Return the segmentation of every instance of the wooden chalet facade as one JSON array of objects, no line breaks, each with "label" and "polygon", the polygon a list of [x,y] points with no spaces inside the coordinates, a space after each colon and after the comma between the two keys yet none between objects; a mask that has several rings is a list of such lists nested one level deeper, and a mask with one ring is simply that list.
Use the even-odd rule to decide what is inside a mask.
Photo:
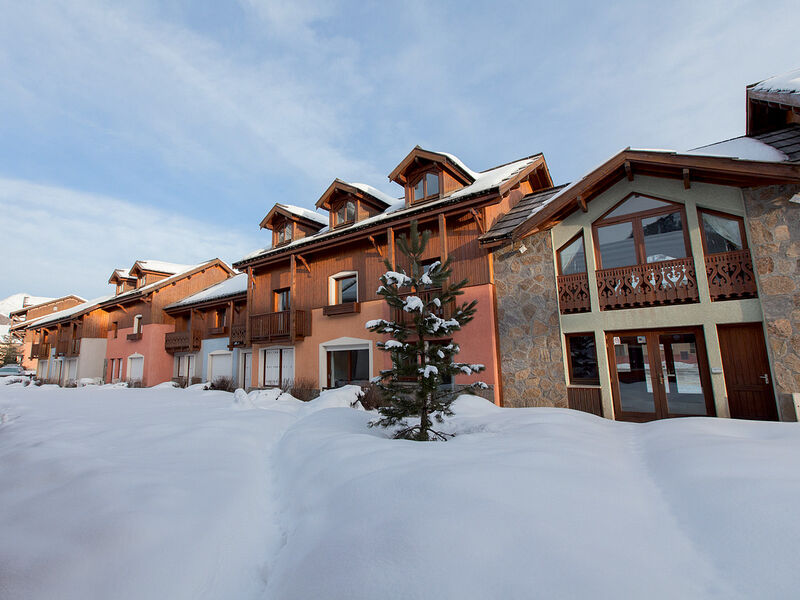
[{"label": "wooden chalet facade", "polygon": [[11,321],[10,330],[11,335],[21,343],[21,359],[20,363],[26,370],[37,371],[39,357],[32,355],[33,345],[35,341],[35,332],[27,327],[30,323],[40,318],[85,302],[83,298],[73,295],[69,295],[40,303],[28,305],[11,312],[9,316]]},{"label": "wooden chalet facade", "polygon": [[[128,272],[115,270],[109,281],[116,286],[117,293],[100,303],[100,307],[108,314],[108,323],[105,382],[127,381],[146,386],[151,386],[173,379],[173,358],[166,348],[166,336],[175,331],[176,319],[164,310],[168,305],[226,279],[234,272],[218,258],[197,265],[179,265],[157,261],[137,261]],[[130,282],[135,282],[135,286],[129,290]]]},{"label": "wooden chalet facade", "polygon": [[[252,347],[252,387],[275,385],[287,379],[303,379],[322,389],[350,382],[364,383],[389,366],[389,358],[374,345],[385,337],[367,332],[364,324],[371,319],[394,317],[376,292],[386,259],[397,269],[409,268],[397,251],[396,238],[407,233],[412,220],[431,235],[425,258],[430,261],[451,257],[454,280],[468,279],[463,299],[479,301],[477,318],[454,337],[462,349],[460,360],[487,365],[481,378],[493,387],[494,401],[501,404],[492,255],[479,245],[479,237],[525,194],[553,186],[543,155],[536,155],[479,173],[471,171],[456,157],[415,147],[390,175],[390,180],[404,187],[404,199],[395,199],[370,186],[334,180],[315,206],[328,212],[328,219],[310,218],[307,210],[278,204],[261,223],[273,231],[273,246],[243,259],[233,266],[248,273],[246,346]],[[472,377],[457,378],[455,385],[469,383]]]}]

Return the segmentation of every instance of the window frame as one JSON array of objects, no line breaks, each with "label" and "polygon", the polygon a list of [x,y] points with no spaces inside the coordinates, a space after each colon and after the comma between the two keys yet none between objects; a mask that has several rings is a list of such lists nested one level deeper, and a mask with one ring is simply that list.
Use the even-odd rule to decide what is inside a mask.
[{"label": "window frame", "polygon": [[584,271],[577,273],[573,273],[574,275],[581,274],[586,274],[588,271],[588,264],[586,254],[586,242],[583,233],[583,229],[581,231],[564,243],[560,247],[556,252],[556,259],[557,273],[559,276],[563,276],[561,260],[561,254],[563,250],[573,244],[576,240],[580,239],[583,247],[584,263]]},{"label": "window frame", "polygon": [[[282,288],[277,288],[273,290],[273,312],[277,313],[280,312],[286,312],[291,311],[291,287],[284,287]],[[280,299],[283,294],[286,294],[288,308],[283,309],[279,310]]]},{"label": "window frame", "polygon": [[[337,228],[347,226],[356,222],[358,207],[356,201],[351,198],[345,198],[336,203],[331,207],[332,223],[333,228]],[[353,219],[346,219],[347,213],[347,205],[353,205]],[[338,214],[341,209],[344,209],[344,215],[345,219],[341,221],[339,219]]]},{"label": "window frame", "polygon": [[[409,204],[416,204],[432,200],[440,197],[442,193],[443,183],[442,172],[437,169],[428,169],[421,172],[411,180],[408,187],[409,191]],[[428,175],[435,175],[438,181],[438,188],[436,192],[431,194],[428,193],[427,178]],[[416,186],[421,180],[423,184],[423,196],[417,200],[415,197],[414,191]]]},{"label": "window frame", "polygon": [[[275,236],[275,246],[278,247],[289,243],[293,240],[294,234],[294,223],[289,219],[287,219],[280,223],[278,227],[274,230]],[[288,238],[287,235],[287,230],[288,232]]]},{"label": "window frame", "polygon": [[744,220],[742,216],[724,212],[722,211],[698,207],[697,210],[701,236],[701,240],[704,254],[708,256],[725,253],[709,253],[707,246],[705,225],[702,216],[705,213],[713,216],[717,216],[737,221],[739,227],[742,244],[742,251],[749,250],[749,246],[746,234],[746,230]]},{"label": "window frame", "polygon": [[[330,276],[329,278],[328,301],[328,306],[336,306],[344,304],[357,303],[360,301],[358,271],[343,271]],[[355,277],[355,286],[356,298],[354,301],[340,302],[340,294],[339,281],[346,279]]]},{"label": "window frame", "polygon": [[[576,332],[574,333],[568,333],[564,335],[565,341],[565,356],[567,364],[568,376],[568,384],[575,386],[600,386],[600,373],[598,355],[597,339],[593,332]],[[590,337],[594,340],[595,360],[597,368],[597,379],[578,378],[574,377],[571,356],[571,352],[570,339],[574,337]]]},{"label": "window frame", "polygon": [[[605,269],[599,242],[599,229],[605,226],[631,222],[636,260],[635,264],[612,268],[627,268],[651,264],[646,261],[646,251],[642,220],[650,217],[670,214],[676,212],[680,213],[684,242],[686,258],[692,258],[692,254],[686,215],[685,205],[677,202],[658,197],[636,192],[632,192],[615,204],[592,223],[592,238],[598,271]],[[634,196],[642,197],[666,203],[667,207],[651,209],[610,218],[606,217]]]},{"label": "window frame", "polygon": [[138,314],[134,316],[133,323],[133,334],[137,334],[142,333],[143,321],[143,314]]}]

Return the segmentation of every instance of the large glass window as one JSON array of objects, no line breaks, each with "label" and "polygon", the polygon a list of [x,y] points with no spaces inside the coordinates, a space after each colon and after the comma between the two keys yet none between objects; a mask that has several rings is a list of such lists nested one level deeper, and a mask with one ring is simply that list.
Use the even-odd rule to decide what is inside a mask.
[{"label": "large glass window", "polygon": [[334,225],[336,226],[348,224],[354,222],[356,210],[355,203],[352,201],[346,201],[337,208],[334,214]]},{"label": "large glass window", "polygon": [[632,221],[605,226],[597,227],[597,237],[600,254],[602,258],[602,268],[607,269],[628,266],[637,264],[636,242],[634,238]]},{"label": "large glass window", "polygon": [[351,275],[343,276],[335,279],[335,303],[340,304],[354,302],[358,301],[357,275]]},{"label": "large glass window", "polygon": [[369,350],[364,349],[362,350],[354,350],[332,351],[328,351],[328,387],[339,387],[355,381],[367,381],[369,378]]},{"label": "large glass window", "polygon": [[567,350],[569,357],[569,371],[571,384],[582,384],[599,385],[599,380],[596,349],[594,335],[592,334],[571,334],[566,337],[567,346]]},{"label": "large glass window", "polygon": [[742,250],[746,247],[743,229],[743,220],[738,217],[702,211],[700,213],[706,254],[710,254]]},{"label": "large glass window", "polygon": [[686,246],[680,212],[673,212],[664,215],[642,218],[642,226],[647,263],[663,261],[686,257]]},{"label": "large glass window", "polygon": [[414,202],[435,197],[439,195],[440,188],[439,181],[439,176],[438,172],[428,172],[421,176],[419,180],[412,185],[412,199]]},{"label": "large glass window", "polygon": [[586,272],[586,263],[583,239],[583,235],[579,233],[579,236],[566,244],[558,251],[558,262],[561,275],[567,275]]}]

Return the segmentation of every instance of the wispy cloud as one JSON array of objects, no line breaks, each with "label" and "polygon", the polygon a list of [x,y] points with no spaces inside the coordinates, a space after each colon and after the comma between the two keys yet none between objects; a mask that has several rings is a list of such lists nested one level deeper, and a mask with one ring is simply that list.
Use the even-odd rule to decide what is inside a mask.
[{"label": "wispy cloud", "polygon": [[105,283],[114,268],[131,266],[136,259],[149,258],[191,264],[218,257],[229,262],[240,258],[247,252],[265,243],[265,236],[252,231],[233,230],[212,225],[183,214],[136,204],[128,201],[20,180],[0,178],[0,213],[3,225],[4,251],[0,281],[0,298],[22,290],[37,295],[53,296],[71,293],[91,297],[104,294],[108,287]]}]

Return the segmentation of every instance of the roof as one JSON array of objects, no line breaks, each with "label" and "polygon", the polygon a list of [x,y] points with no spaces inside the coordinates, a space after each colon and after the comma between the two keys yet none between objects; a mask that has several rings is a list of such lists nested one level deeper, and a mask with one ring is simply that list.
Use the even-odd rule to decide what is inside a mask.
[{"label": "roof", "polygon": [[[529,172],[539,167],[547,169],[543,155],[539,153],[526,158],[492,168],[476,174],[477,178],[473,183],[437,200],[406,207],[402,204],[396,203],[377,215],[358,221],[351,225],[330,230],[324,230],[312,235],[301,238],[275,248],[270,247],[256,250],[233,264],[238,269],[245,264],[268,256],[277,255],[324,240],[330,239],[383,222],[425,212],[433,208],[444,206],[475,197],[496,193],[503,193]],[[549,172],[546,178],[549,182]]]},{"label": "roof", "polygon": [[783,74],[774,76],[747,87],[753,91],[775,93],[785,93],[800,94],[800,69],[795,69]]},{"label": "roof", "polygon": [[112,274],[109,278],[108,283],[112,283],[115,278],[120,279],[135,279],[135,277],[131,275],[129,269],[115,268]]},{"label": "roof", "polygon": [[327,207],[329,200],[336,191],[340,191],[355,195],[364,194],[368,196],[372,203],[385,208],[403,201],[403,199],[397,199],[367,184],[361,183],[350,183],[336,178],[330,185],[315,204],[317,208]]},{"label": "roof", "polygon": [[519,238],[552,225],[579,208],[585,209],[586,203],[626,176],[631,180],[637,175],[642,175],[683,179],[686,185],[693,181],[723,185],[746,187],[789,182],[800,183],[800,164],[789,162],[773,162],[737,159],[727,156],[712,156],[700,154],[683,154],[665,150],[640,150],[627,148],[614,156],[579,180],[560,190],[514,230],[513,239]]},{"label": "roof", "polygon": [[511,237],[515,229],[530,217],[548,204],[551,199],[567,186],[565,184],[531,194],[524,197],[510,210],[504,215],[484,234],[479,239],[482,244],[490,243]]},{"label": "roof", "polygon": [[260,223],[260,227],[264,228],[268,226],[276,213],[282,214],[288,217],[295,217],[317,225],[324,226],[328,224],[329,219],[323,215],[311,210],[293,205],[281,203],[276,203]]},{"label": "roof", "polygon": [[162,273],[172,275],[189,270],[197,265],[178,264],[169,262],[154,260],[137,260],[134,265],[130,270],[131,273],[138,266],[140,270]]},{"label": "roof", "polygon": [[231,273],[233,273],[229,266],[219,259],[214,259],[195,265],[186,265],[185,269],[168,277],[136,289],[130,290],[118,295],[112,295],[103,304],[110,305],[128,301],[150,293],[181,279],[197,270],[208,267],[214,264],[218,264]]},{"label": "roof", "polygon": [[102,303],[115,296],[112,295],[106,295],[90,300],[84,302],[75,306],[40,317],[26,323],[27,328],[38,328],[49,324],[53,324],[63,320],[78,317],[98,307]]},{"label": "roof", "polygon": [[66,300],[72,298],[84,303],[85,299],[79,296],[71,294],[63,297],[55,298],[29,297],[39,301],[35,304],[26,305],[19,309],[10,312],[9,316],[21,314],[33,309]]},{"label": "roof", "polygon": [[203,290],[167,306],[166,309],[180,308],[203,303],[220,300],[247,293],[247,275],[244,273],[240,273],[224,281],[211,286]]},{"label": "roof", "polygon": [[478,174],[470,169],[459,159],[451,154],[443,152],[438,152],[424,149],[417,145],[395,168],[389,175],[389,179],[402,185],[406,184],[405,174],[411,167],[415,163],[421,159],[426,160],[448,166],[450,170],[459,175],[462,180],[466,183],[470,183],[475,181]]},{"label": "roof", "polygon": [[781,129],[751,136],[741,136],[690,150],[685,153],[710,156],[722,156],[747,160],[770,162],[800,161],[800,125],[793,124]]}]

